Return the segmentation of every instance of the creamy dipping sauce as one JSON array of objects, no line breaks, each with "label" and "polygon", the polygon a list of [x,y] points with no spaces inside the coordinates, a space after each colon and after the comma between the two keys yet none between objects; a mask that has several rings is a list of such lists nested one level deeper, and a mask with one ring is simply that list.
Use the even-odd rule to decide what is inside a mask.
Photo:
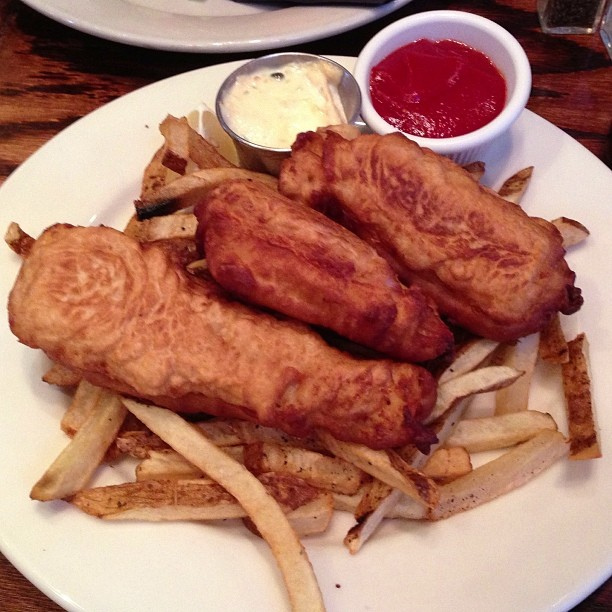
[{"label": "creamy dipping sauce", "polygon": [[291,62],[278,69],[265,68],[238,76],[222,101],[221,107],[225,122],[234,133],[254,144],[273,148],[286,149],[292,145],[298,133],[315,129],[322,126],[346,123],[347,119],[338,92],[338,86],[342,73],[323,61],[314,60],[305,62]]}]

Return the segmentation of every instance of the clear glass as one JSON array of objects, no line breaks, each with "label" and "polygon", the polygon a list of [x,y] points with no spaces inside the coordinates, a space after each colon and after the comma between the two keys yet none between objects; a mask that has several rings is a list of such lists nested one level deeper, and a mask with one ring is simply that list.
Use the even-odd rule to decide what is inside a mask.
[{"label": "clear glass", "polygon": [[610,1],[606,12],[601,23],[600,31],[600,35],[603,42],[606,48],[611,59],[612,59],[612,1]]},{"label": "clear glass", "polygon": [[544,32],[550,34],[590,34],[596,31],[599,25],[607,0],[538,0],[537,7],[541,27]]}]

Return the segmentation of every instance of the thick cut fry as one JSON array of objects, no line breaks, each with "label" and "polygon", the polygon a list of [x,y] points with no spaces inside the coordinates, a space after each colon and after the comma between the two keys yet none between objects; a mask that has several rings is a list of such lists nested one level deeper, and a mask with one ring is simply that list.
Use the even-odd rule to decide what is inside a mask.
[{"label": "thick cut fry", "polygon": [[201,470],[190,463],[181,455],[172,449],[153,450],[149,451],[148,456],[139,463],[135,469],[136,481],[155,480],[186,480],[200,478],[204,476]]},{"label": "thick cut fry", "polygon": [[43,381],[49,384],[62,387],[76,387],[79,383],[82,377],[78,373],[60,364],[54,363],[42,376]]},{"label": "thick cut fry", "polygon": [[162,122],[159,127],[161,133],[164,137],[164,151],[162,159],[163,165],[181,175],[200,169],[223,167],[233,167],[233,164],[223,157],[214,146],[193,129],[185,117],[177,118],[169,114]]},{"label": "thick cut fry", "polygon": [[90,417],[94,412],[100,399],[108,393],[100,387],[93,385],[87,381],[81,380],[77,387],[75,392],[69,405],[61,420],[61,429],[68,435],[72,437]]},{"label": "thick cut fry", "polygon": [[430,511],[428,518],[435,520],[442,519],[483,504],[523,485],[549,467],[560,458],[567,455],[568,445],[564,436],[559,431],[544,430],[528,441],[511,449],[496,459],[475,469],[468,474],[440,488],[441,495],[439,504]]},{"label": "thick cut fry", "polygon": [[545,429],[556,430],[558,425],[550,414],[532,410],[523,411],[488,417],[465,419],[459,422],[452,433],[446,441],[446,447],[463,447],[471,453],[505,448],[526,441]]},{"label": "thick cut fry", "polygon": [[138,459],[146,459],[151,451],[160,451],[168,448],[168,446],[159,436],[145,428],[139,429],[128,429],[119,432],[115,441],[116,446],[120,451]]},{"label": "thick cut fry", "polygon": [[266,491],[261,482],[242,465],[231,458],[209,441],[202,432],[171,411],[129,400],[123,400],[128,409],[147,426],[187,459],[220,484],[239,501],[273,552],[285,581],[292,607],[295,612],[304,611],[324,610],[322,596],[312,566],[302,545],[279,505]]},{"label": "thick cut fry", "polygon": [[363,445],[339,441],[326,432],[322,431],[318,433],[326,446],[333,454],[355,465],[365,472],[399,490],[428,507],[434,506],[437,502],[437,486],[432,479],[428,478],[405,462],[395,451],[379,451],[371,449]]},{"label": "thick cut fry", "polygon": [[503,388],[515,382],[523,374],[520,370],[507,366],[486,366],[454,378],[438,386],[438,394],[435,407],[426,422],[431,423],[443,414],[459,400],[477,394],[492,391]]},{"label": "thick cut fry", "polygon": [[140,198],[145,201],[153,194],[163,186],[181,176],[163,165],[163,160],[165,153],[165,147],[161,146],[154,154],[150,161],[145,168],[141,181],[141,187]]},{"label": "thick cut fry", "polygon": [[519,171],[507,179],[503,184],[498,191],[499,195],[506,200],[514,203],[519,204],[527,188],[533,172],[533,167],[529,166]]},{"label": "thick cut fry", "polygon": [[499,342],[483,338],[478,338],[467,342],[458,348],[452,362],[443,370],[438,379],[438,384],[443,384],[449,381],[473,370],[482,364],[487,357],[499,346]]},{"label": "thick cut fry", "polygon": [[519,339],[515,344],[502,346],[502,364],[523,372],[523,375],[510,385],[496,391],[495,400],[495,414],[505,414],[528,409],[531,382],[533,375],[538,355],[539,339],[539,332]]},{"label": "thick cut fry", "polygon": [[559,314],[557,313],[550,321],[545,328],[541,331],[538,350],[539,358],[549,363],[558,364],[566,363],[569,359],[569,351],[566,339],[562,328]]},{"label": "thick cut fry", "polygon": [[256,475],[268,472],[291,474],[298,476],[314,486],[336,492],[351,494],[357,492],[366,478],[365,473],[353,464],[339,458],[326,456],[316,452],[300,448],[269,443],[259,442],[245,446],[244,459],[245,466]]},{"label": "thick cut fry", "polygon": [[[396,504],[401,500],[407,500],[404,504],[410,503],[415,507],[423,504],[405,495],[402,491],[387,484],[375,480],[366,486],[363,496],[360,501],[356,504],[355,515],[357,522],[348,532],[343,542],[352,554],[356,553],[373,533],[384,518],[391,515]],[[469,403],[469,398],[451,402],[448,409],[431,423],[430,427],[436,434],[438,442],[431,447],[430,453],[436,452],[450,435],[463,415]],[[397,452],[409,465],[416,469],[423,468],[430,456],[421,452],[413,444],[400,448]],[[351,508],[351,500],[347,498],[341,499],[336,498],[336,503],[344,502]]]},{"label": "thick cut fry", "polygon": [[480,161],[476,161],[465,165],[464,164],[463,169],[465,170],[473,177],[476,182],[480,181],[486,170],[486,166],[484,162]]},{"label": "thick cut fry", "polygon": [[194,206],[205,195],[224,181],[241,179],[262,181],[274,189],[277,185],[277,180],[266,174],[239,168],[216,168],[198,170],[190,174],[182,176],[162,186],[154,192],[148,194],[146,199],[139,199],[135,201],[136,216],[141,220],[161,214],[166,214]]},{"label": "thick cut fry", "polygon": [[95,410],[83,424],[69,443],[40,479],[34,486],[30,494],[30,498],[42,501],[67,498],[86,486],[114,439],[126,415],[126,410],[117,394],[104,391],[98,401]]},{"label": "thick cut fry", "polygon": [[472,468],[470,454],[466,448],[459,446],[455,446],[450,448],[440,448],[435,451],[423,467],[423,473],[434,480],[437,484],[444,484],[453,480],[470,472]]},{"label": "thick cut fry", "polygon": [[601,450],[594,412],[591,389],[591,378],[589,370],[588,342],[585,334],[582,333],[568,343],[569,353],[569,361],[562,365],[562,373],[564,393],[566,400],[570,446],[570,459],[577,460],[597,458],[601,457]]},{"label": "thick cut fry", "polygon": [[[152,480],[88,489],[77,492],[69,501],[87,514],[108,520],[138,520],[157,521],[198,520],[203,521],[242,518],[247,516],[245,509],[218,483],[205,479],[183,479],[179,480]],[[331,517],[332,499],[331,494],[317,490],[296,478],[290,478],[274,474],[261,477],[267,492],[278,501],[290,522],[299,528],[299,535],[307,535],[325,530]],[[291,518],[295,514],[296,522]]]},{"label": "thick cut fry", "polygon": [[192,213],[186,213],[179,211],[178,213],[153,217],[149,219],[139,220],[137,216],[133,215],[125,228],[124,233],[142,242],[146,242],[163,239],[188,238],[194,238],[197,227],[197,220]]},{"label": "thick cut fry", "polygon": [[5,235],[5,242],[13,252],[22,257],[26,257],[28,254],[35,240],[35,239],[22,230],[22,228],[17,223],[13,222],[8,225]]},{"label": "thick cut fry", "polygon": [[552,220],[552,224],[558,229],[561,234],[563,241],[563,247],[568,248],[577,245],[583,242],[590,234],[589,230],[584,225],[577,221],[566,217],[561,217],[556,219]]}]

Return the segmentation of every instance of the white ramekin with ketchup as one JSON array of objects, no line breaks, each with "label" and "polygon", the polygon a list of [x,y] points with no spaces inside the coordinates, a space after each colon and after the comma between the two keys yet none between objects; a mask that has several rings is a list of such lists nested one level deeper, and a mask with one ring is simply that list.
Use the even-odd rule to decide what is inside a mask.
[{"label": "white ramekin with ketchup", "polygon": [[490,20],[467,12],[440,10],[420,13],[403,18],[381,30],[367,43],[357,58],[354,74],[362,93],[362,119],[372,131],[381,134],[399,131],[419,144],[460,163],[467,163],[480,159],[485,148],[506,132],[525,108],[531,89],[531,70],[526,54],[518,41],[507,30]]}]

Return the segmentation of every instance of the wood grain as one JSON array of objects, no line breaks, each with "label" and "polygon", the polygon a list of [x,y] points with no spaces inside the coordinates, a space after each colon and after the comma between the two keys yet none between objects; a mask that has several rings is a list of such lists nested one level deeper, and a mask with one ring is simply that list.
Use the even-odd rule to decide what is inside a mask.
[{"label": "wood grain", "polygon": [[[245,58],[247,54],[176,53],[136,48],[86,35],[42,16],[17,0],[0,0],[0,184],[25,160],[52,137],[81,117],[111,100],[157,80],[204,66]],[[584,36],[547,36],[541,32],[535,11],[536,0],[415,0],[404,8],[376,22],[346,33],[287,49],[326,54],[355,56],[378,29],[405,15],[425,10],[446,8],[472,11],[491,18],[513,33],[525,48],[533,69],[533,87],[528,107],[572,136],[606,164],[611,166],[612,84],[611,62],[598,35]],[[18,572],[4,556],[0,555],[0,610],[8,612],[48,612],[61,610]],[[612,582],[608,581],[574,609],[579,612],[601,612],[612,609]]]}]

